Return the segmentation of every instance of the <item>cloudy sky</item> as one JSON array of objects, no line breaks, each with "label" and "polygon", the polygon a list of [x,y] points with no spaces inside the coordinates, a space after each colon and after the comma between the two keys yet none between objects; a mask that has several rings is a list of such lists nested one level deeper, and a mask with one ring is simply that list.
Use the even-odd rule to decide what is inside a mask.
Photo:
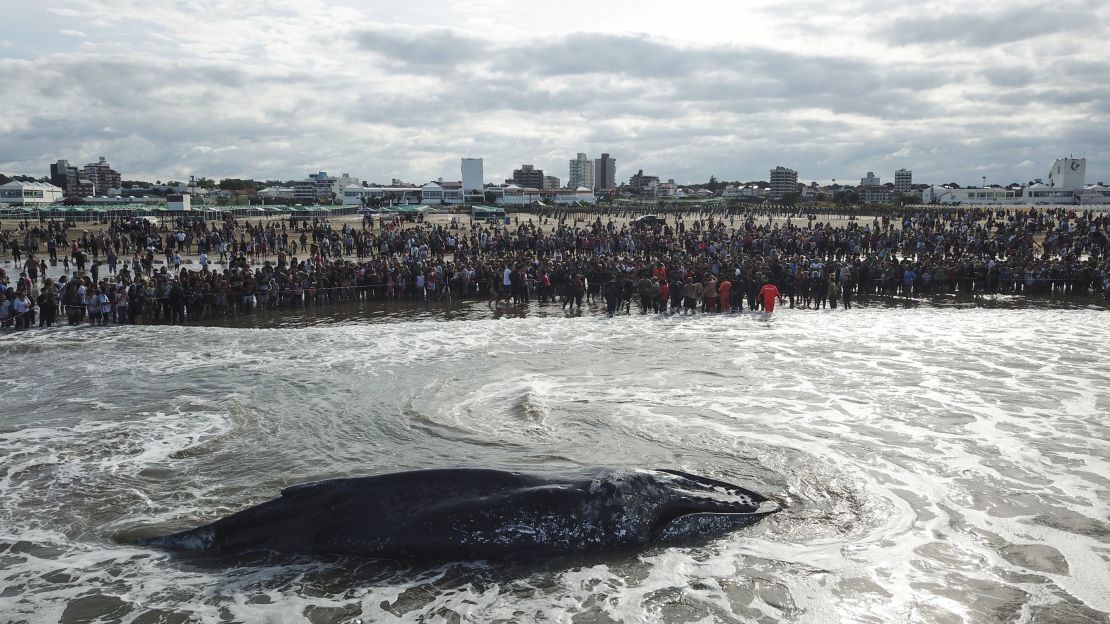
[{"label": "cloudy sky", "polygon": [[470,0],[457,2],[411,0],[4,0],[4,26],[0,34],[0,172],[47,175],[49,163],[63,157],[81,165],[103,155],[128,179],[185,179],[188,175],[290,179],[321,169],[387,183],[394,177],[417,183],[440,177],[458,180],[460,156],[484,157],[486,181],[500,181],[522,163],[531,163],[566,181],[568,162],[577,152],[613,154],[621,180],[638,170],[683,182],[725,179],[765,179],[776,164],[797,169],[803,181],[856,180],[870,170],[889,182],[900,167],[913,169],[915,182],[1005,183],[1044,177],[1053,158],[1069,154],[1088,157],[1088,182],[1110,179],[1110,1],[1102,0],[920,2],[779,0],[703,2]]}]

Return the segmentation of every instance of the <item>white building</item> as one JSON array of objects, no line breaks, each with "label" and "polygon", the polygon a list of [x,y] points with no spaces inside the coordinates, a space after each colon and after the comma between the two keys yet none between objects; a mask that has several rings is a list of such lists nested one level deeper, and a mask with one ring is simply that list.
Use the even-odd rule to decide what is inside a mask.
[{"label": "white building", "polygon": [[264,188],[258,192],[258,197],[265,199],[283,199],[292,200],[294,197],[294,189],[291,187],[281,187],[276,186]]},{"label": "white building", "polygon": [[1081,191],[1085,186],[1086,158],[1077,159],[1069,157],[1056,159],[1050,170],[1048,178],[1048,186],[1064,190]]},{"label": "white building", "polygon": [[946,187],[930,186],[923,191],[922,200],[924,204],[989,204],[1012,205],[1022,203],[1022,191],[1009,189],[999,187],[951,189]]},{"label": "white building", "polygon": [[421,187],[421,203],[427,205],[441,205],[445,203],[445,189],[439,184],[435,182],[429,182]]},{"label": "white building", "polygon": [[511,184],[505,185],[491,185],[484,190],[493,194],[493,204],[505,206],[522,206],[538,202],[568,205],[575,204],[597,204],[597,196],[592,188],[580,187],[576,189],[563,188],[551,189],[537,189]]},{"label": "white building", "polygon": [[535,203],[540,202],[542,197],[540,189],[519,186],[514,184],[509,184],[501,188],[501,196],[499,204],[509,206],[523,206]]},{"label": "white building", "polygon": [[724,199],[763,199],[766,195],[766,191],[754,185],[746,185],[741,187],[730,185],[722,190],[721,197]]},{"label": "white building", "polygon": [[483,159],[479,158],[461,158],[462,189],[464,193],[483,193],[484,180]]},{"label": "white building", "polygon": [[923,191],[922,198],[924,203],[949,204],[1037,205],[1044,204],[1060,204],[1069,205],[1086,203],[1090,204],[1110,202],[1110,197],[1085,187],[1086,158],[1067,158],[1056,159],[1050,169],[1047,183],[1040,181],[1020,189],[1010,189],[998,187],[949,189],[944,187],[931,186]]},{"label": "white building", "polygon": [[869,171],[865,177],[861,178],[860,186],[879,186],[881,182],[880,178],[875,176],[873,172]]},{"label": "white building", "polygon": [[36,182],[22,182],[14,180],[0,187],[0,204],[16,205],[33,204],[48,204],[60,202],[65,198],[63,189],[50,183]]},{"label": "white building", "polygon": [[1078,195],[1078,203],[1082,205],[1099,204],[1110,204],[1110,186],[1105,185],[1101,183],[1086,186]]},{"label": "white building", "polygon": [[563,204],[573,204],[577,203],[596,204],[597,198],[592,187],[579,186],[577,189],[558,189],[550,199],[556,203]]},{"label": "white building", "polygon": [[586,153],[577,153],[576,159],[569,161],[568,187],[574,189],[580,187],[595,188],[594,179],[595,168],[593,159],[588,159]]}]

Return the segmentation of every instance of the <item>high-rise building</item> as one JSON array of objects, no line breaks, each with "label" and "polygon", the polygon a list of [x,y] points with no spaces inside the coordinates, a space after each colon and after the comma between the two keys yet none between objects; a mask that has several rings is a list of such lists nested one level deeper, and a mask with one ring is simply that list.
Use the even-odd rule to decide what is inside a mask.
[{"label": "high-rise building", "polygon": [[615,159],[612,159],[608,153],[603,153],[599,158],[594,161],[595,166],[594,173],[594,182],[595,188],[608,190],[616,187],[615,166],[616,168]]},{"label": "high-rise building", "polygon": [[896,171],[895,174],[895,182],[894,191],[900,193],[909,193],[912,189],[912,171],[903,168]]},{"label": "high-rise building", "polygon": [[95,186],[83,170],[69,164],[68,160],[59,160],[55,163],[50,165],[50,179],[52,184],[62,189],[65,196],[87,197],[95,194],[96,190]]},{"label": "high-rise building", "polygon": [[587,158],[586,153],[578,153],[575,159],[569,161],[569,165],[568,188],[575,189],[582,187],[592,190],[594,187],[594,161]]},{"label": "high-rise building", "polygon": [[876,177],[873,172],[869,171],[865,177],[861,178],[860,186],[877,186],[881,184],[880,178]]},{"label": "high-rise building", "polygon": [[100,157],[98,163],[90,163],[85,166],[83,171],[86,177],[93,183],[94,189],[94,194],[102,196],[108,195],[110,191],[114,191],[118,192],[122,185],[121,174],[111,168],[105,157]]},{"label": "high-rise building", "polygon": [[543,183],[544,173],[542,169],[536,169],[533,165],[527,164],[523,164],[520,169],[514,170],[511,182],[522,187],[539,189],[543,188]]},{"label": "high-rise building", "polygon": [[774,169],[770,170],[770,184],[769,197],[777,199],[781,199],[788,194],[797,192],[797,188],[798,172],[782,166],[778,166]]},{"label": "high-rise building", "polygon": [[542,183],[542,189],[556,189],[560,188],[560,179],[555,176],[544,175]]},{"label": "high-rise building", "polygon": [[70,195],[75,194],[79,172],[78,168],[69,165],[68,160],[59,160],[55,163],[50,165],[50,180],[53,185],[63,189],[66,195]]},{"label": "high-rise building", "polygon": [[462,189],[464,193],[482,193],[484,186],[483,160],[479,158],[461,158]]}]

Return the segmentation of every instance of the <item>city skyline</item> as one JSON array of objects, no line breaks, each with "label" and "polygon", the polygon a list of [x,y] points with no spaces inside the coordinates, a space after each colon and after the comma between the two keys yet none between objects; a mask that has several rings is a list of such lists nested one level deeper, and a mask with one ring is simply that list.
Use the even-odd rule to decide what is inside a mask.
[{"label": "city skyline", "polygon": [[527,21],[510,19],[508,2],[479,2],[442,7],[426,2],[285,1],[226,4],[204,1],[153,8],[136,0],[60,0],[47,7],[17,5],[5,11],[9,27],[0,37],[0,77],[7,90],[0,104],[0,173],[43,176],[58,158],[83,163],[105,154],[128,179],[187,179],[189,175],[293,180],[313,171],[348,171],[366,180],[455,178],[460,156],[484,158],[486,182],[504,179],[525,162],[567,181],[567,163],[579,153],[614,156],[618,181],[639,170],[687,183],[709,180],[760,180],[778,163],[797,171],[800,180],[844,182],[873,170],[888,180],[901,168],[913,170],[915,181],[1004,184],[1041,178],[1052,159],[1072,153],[1089,158],[1088,182],[1110,181],[1110,58],[1098,47],[1110,19],[1110,8],[1096,2],[983,2],[972,13],[951,1],[893,8],[873,1],[833,5],[766,3],[754,8],[707,2],[683,9],[667,4],[586,5],[597,19],[578,21],[574,1],[556,9],[537,8]]}]

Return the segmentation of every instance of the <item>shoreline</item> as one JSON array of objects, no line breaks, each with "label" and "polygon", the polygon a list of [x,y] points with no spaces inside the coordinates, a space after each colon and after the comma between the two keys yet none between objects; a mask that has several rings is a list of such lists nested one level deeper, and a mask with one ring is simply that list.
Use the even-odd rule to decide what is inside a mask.
[{"label": "shoreline", "polygon": [[[87,319],[77,325],[68,325],[63,317],[52,327],[32,327],[29,336],[44,330],[119,328],[136,326],[147,327],[190,327],[244,329],[296,329],[317,327],[429,321],[456,322],[513,319],[585,319],[608,320],[604,301],[584,302],[581,308],[563,308],[559,302],[540,303],[536,300],[517,304],[505,301],[472,298],[452,301],[415,300],[385,301],[363,300],[273,308],[177,323],[157,322],[92,324]],[[1050,310],[1087,310],[1110,311],[1110,299],[1094,295],[1083,297],[1062,297],[999,294],[963,297],[959,295],[937,294],[921,296],[876,295],[854,299],[850,309],[777,306],[772,314],[745,309],[741,312],[652,312],[642,314],[633,302],[630,312],[618,312],[614,318],[631,317],[680,322],[688,320],[719,318],[742,322],[799,315],[852,314],[857,310],[1007,310],[1015,312]],[[14,337],[23,334],[26,330],[3,326],[0,336]]]}]

